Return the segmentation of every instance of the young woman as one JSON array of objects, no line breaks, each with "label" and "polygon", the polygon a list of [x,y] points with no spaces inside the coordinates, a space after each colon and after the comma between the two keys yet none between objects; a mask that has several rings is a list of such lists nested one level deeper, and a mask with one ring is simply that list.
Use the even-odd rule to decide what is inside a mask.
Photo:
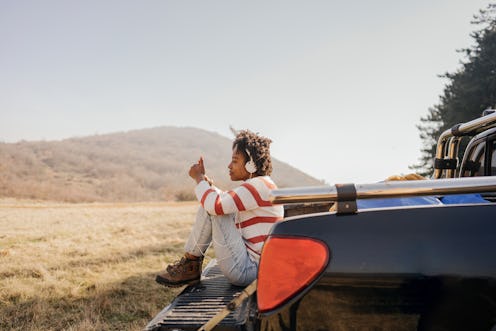
[{"label": "young woman", "polygon": [[224,192],[215,187],[206,175],[202,158],[189,169],[189,176],[196,181],[195,193],[200,204],[195,223],[185,246],[185,254],[180,260],[169,266],[156,276],[156,281],[166,286],[177,286],[194,283],[200,280],[203,257],[211,242],[214,248],[215,256],[222,272],[232,284],[242,286],[247,285],[256,279],[260,254],[265,239],[272,225],[283,218],[283,207],[279,205],[272,205],[269,200],[269,191],[277,188],[270,176],[272,169],[270,150],[270,139],[258,135],[248,130],[243,130],[238,133],[232,145],[232,158],[228,167],[231,180],[236,181],[243,181],[241,185],[233,190]]}]

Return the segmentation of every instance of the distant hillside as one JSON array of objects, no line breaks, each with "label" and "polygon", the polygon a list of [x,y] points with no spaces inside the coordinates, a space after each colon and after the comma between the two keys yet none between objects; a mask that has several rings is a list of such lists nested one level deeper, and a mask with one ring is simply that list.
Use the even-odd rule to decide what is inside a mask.
[{"label": "distant hillside", "polygon": [[[194,185],[187,172],[191,164],[197,161],[200,154],[204,157],[207,173],[220,188],[233,188],[233,183],[229,180],[227,166],[231,157],[231,140],[218,134],[195,128],[159,127],[156,128],[54,141],[19,142],[10,144],[0,142],[0,197],[10,197],[78,202],[101,201],[136,201],[187,200],[193,198],[192,192]],[[284,163],[274,159],[273,163],[274,170],[273,177],[280,187],[319,185],[320,181]]]}]

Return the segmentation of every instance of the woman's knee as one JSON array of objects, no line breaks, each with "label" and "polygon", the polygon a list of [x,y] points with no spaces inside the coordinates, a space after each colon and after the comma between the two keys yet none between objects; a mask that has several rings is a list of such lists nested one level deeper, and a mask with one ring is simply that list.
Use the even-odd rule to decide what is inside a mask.
[{"label": "woman's knee", "polygon": [[198,208],[197,213],[197,217],[208,218],[210,218],[211,215],[209,214],[208,213],[203,207],[203,206],[200,205]]}]

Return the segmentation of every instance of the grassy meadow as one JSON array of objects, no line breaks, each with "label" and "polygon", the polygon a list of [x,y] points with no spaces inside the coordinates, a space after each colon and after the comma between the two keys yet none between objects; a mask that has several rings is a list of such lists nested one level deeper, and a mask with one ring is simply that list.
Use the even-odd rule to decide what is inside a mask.
[{"label": "grassy meadow", "polygon": [[186,202],[114,204],[80,204],[22,201],[4,198],[0,203],[0,330],[140,330],[182,289],[169,289],[154,283],[155,273],[180,255],[195,215],[197,203]]}]

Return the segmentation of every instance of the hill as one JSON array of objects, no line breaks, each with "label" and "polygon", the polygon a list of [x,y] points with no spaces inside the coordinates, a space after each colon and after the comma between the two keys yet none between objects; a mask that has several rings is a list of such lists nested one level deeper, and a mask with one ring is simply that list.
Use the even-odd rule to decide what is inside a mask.
[{"label": "hill", "polygon": [[[191,164],[197,161],[200,154],[204,157],[207,173],[219,187],[228,189],[234,185],[228,178],[227,166],[230,161],[231,140],[218,134],[195,128],[158,127],[155,128],[53,141],[43,141],[8,143],[0,143],[0,197],[8,197],[77,202],[187,200],[194,198],[192,192],[194,185],[187,172]],[[322,182],[280,161],[273,159],[273,177],[280,187],[318,185]]]}]

